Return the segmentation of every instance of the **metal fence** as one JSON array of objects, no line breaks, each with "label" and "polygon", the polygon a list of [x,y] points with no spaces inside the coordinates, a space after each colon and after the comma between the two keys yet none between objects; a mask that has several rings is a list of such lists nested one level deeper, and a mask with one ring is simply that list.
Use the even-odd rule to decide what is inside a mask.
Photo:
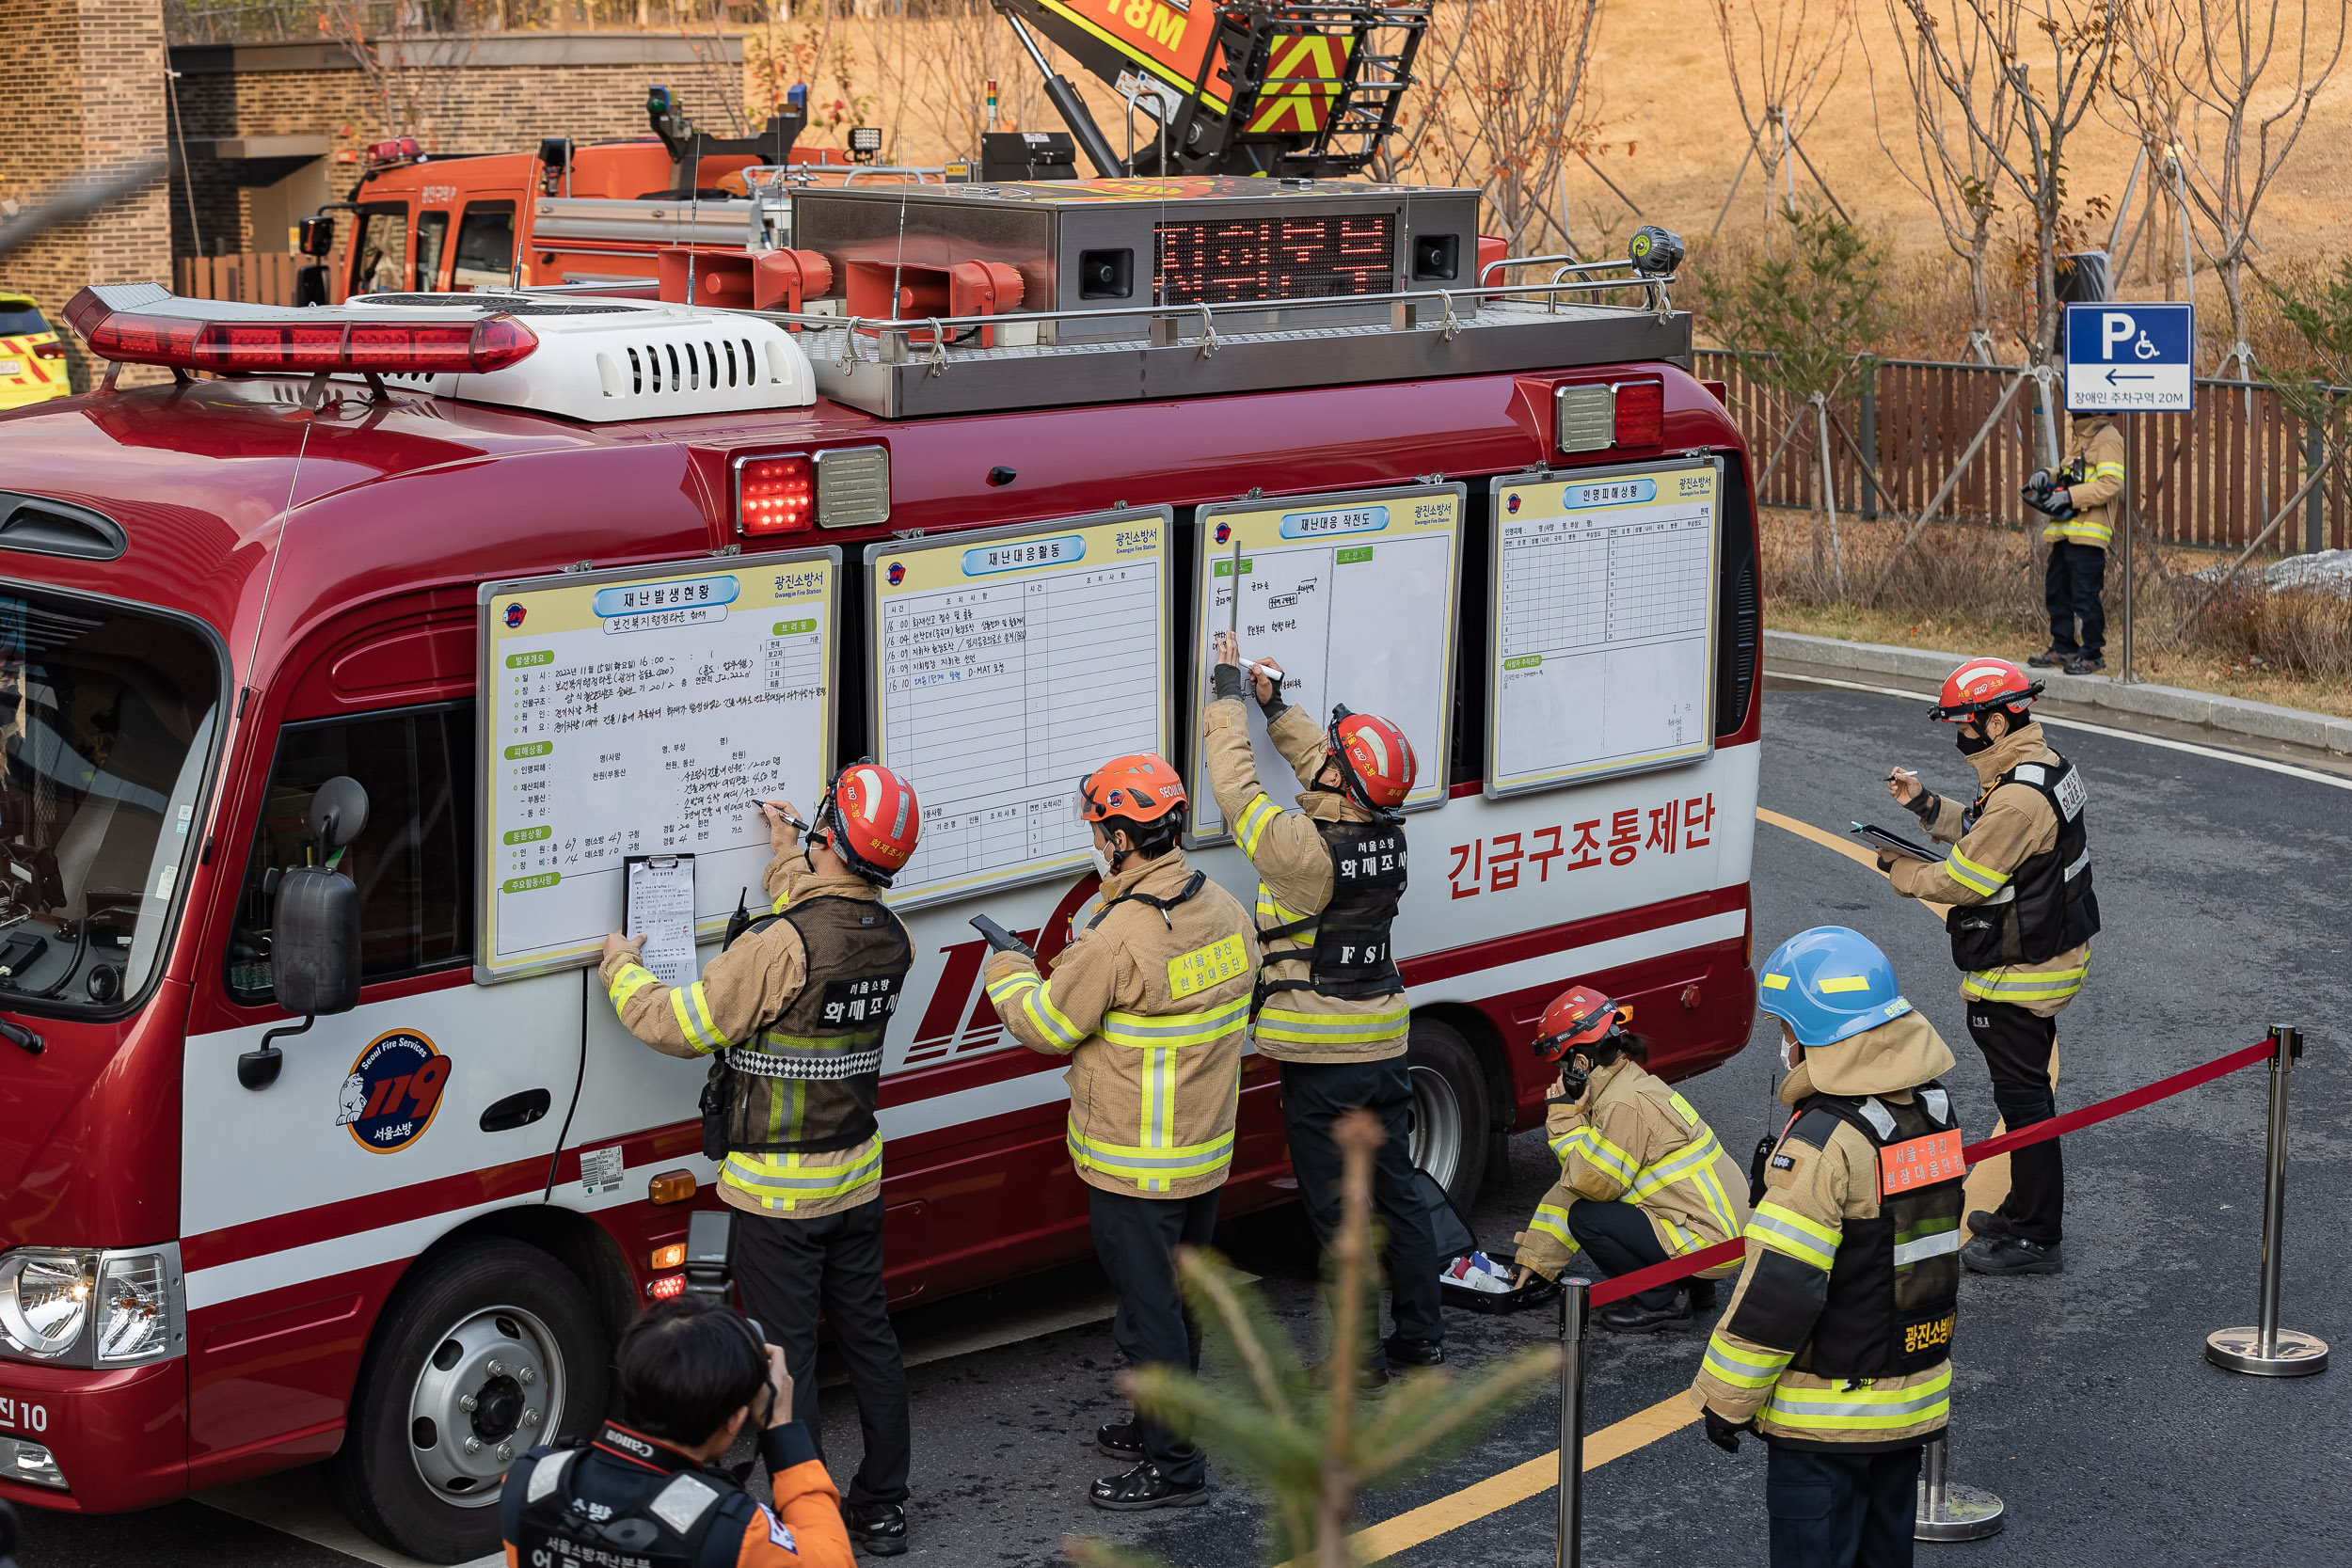
[{"label": "metal fence", "polygon": [[180,258],[175,261],[176,293],[183,297],[227,300],[282,306],[295,306],[295,275],[310,259],[292,252],[244,252],[207,257]]},{"label": "metal fence", "polygon": [[[2140,531],[2164,542],[2243,549],[2297,490],[2321,450],[2317,436],[2261,383],[2199,378],[2194,413],[2138,415],[2129,421],[2136,515]],[[1840,513],[1917,515],[1938,492],[2017,372],[2013,368],[1892,359],[1853,376],[1832,403],[1832,488]],[[2026,476],[2038,466],[2036,388],[2019,391],[1939,510],[1938,517],[2016,526],[2042,521],[2018,496]],[[1700,350],[1697,374],[1727,384],[1729,406],[1761,468],[1770,460],[1798,406],[1754,375],[1752,365],[1727,352]],[[2271,538],[2270,547],[2290,551],[2352,547],[2352,465],[2339,464]],[[1762,504],[1810,508],[1820,502],[1820,440],[1815,420],[1804,419],[1757,495]],[[1868,453],[1879,483],[1866,476],[1856,451]]]}]

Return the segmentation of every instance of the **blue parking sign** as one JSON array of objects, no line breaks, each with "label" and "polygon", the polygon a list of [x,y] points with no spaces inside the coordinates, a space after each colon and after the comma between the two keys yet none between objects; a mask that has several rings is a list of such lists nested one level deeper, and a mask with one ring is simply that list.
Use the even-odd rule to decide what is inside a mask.
[{"label": "blue parking sign", "polygon": [[2193,404],[2192,353],[2195,340],[2192,306],[2185,303],[2116,302],[2067,305],[2065,323],[2065,403],[2071,412],[2187,411]]}]

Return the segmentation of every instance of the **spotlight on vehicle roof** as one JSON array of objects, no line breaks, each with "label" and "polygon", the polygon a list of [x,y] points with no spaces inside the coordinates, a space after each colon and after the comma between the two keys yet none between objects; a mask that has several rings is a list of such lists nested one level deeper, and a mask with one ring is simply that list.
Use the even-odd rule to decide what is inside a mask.
[{"label": "spotlight on vehicle roof", "polygon": [[882,131],[880,127],[860,126],[850,128],[848,135],[848,147],[851,156],[859,161],[871,161],[881,150],[882,144]]},{"label": "spotlight on vehicle roof", "polygon": [[1685,257],[1685,246],[1678,235],[1659,226],[1644,225],[1632,235],[1629,243],[1629,259],[1635,272],[1646,276],[1667,276],[1677,271]]}]

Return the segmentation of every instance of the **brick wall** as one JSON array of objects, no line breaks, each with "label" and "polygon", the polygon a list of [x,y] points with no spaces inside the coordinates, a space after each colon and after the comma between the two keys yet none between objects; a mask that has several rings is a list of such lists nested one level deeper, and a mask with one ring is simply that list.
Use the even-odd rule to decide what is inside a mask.
[{"label": "brick wall", "polygon": [[[0,0],[0,195],[23,203],[80,172],[103,175],[160,155],[165,148],[165,42],[160,0]],[[54,320],[76,290],[89,282],[170,281],[170,255],[166,186],[159,182],[89,216],[57,227],[0,259],[0,286],[30,294]],[[91,371],[76,344],[68,350],[75,387],[87,388]],[[125,381],[155,380],[160,373],[125,372]]]},{"label": "brick wall", "polygon": [[[430,150],[459,152],[526,151],[547,135],[567,135],[580,143],[645,135],[644,88],[657,81],[679,90],[706,129],[734,134],[721,105],[722,77],[676,35],[610,33],[535,33],[412,41],[402,66],[410,79],[405,103],[385,104],[347,52],[333,43],[183,46],[171,50],[188,139],[324,135],[330,146],[327,183],[335,199],[347,199],[360,174],[356,153],[366,143],[398,135],[417,135]],[[171,214],[173,254],[214,253],[283,248],[284,235],[254,233],[251,191],[236,183],[237,169],[218,160],[196,159],[191,164],[199,236],[190,236],[187,198],[176,181]],[[740,38],[730,40],[723,73],[740,106]]]}]

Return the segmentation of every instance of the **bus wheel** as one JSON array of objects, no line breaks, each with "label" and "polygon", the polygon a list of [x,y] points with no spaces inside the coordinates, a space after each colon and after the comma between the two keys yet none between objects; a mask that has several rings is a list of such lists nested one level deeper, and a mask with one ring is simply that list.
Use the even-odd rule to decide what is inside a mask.
[{"label": "bus wheel", "polygon": [[1457,1210],[1467,1216],[1475,1201],[1485,1174],[1487,1130],[1490,1124],[1487,1086],[1473,1050],[1456,1030],[1438,1021],[1415,1016],[1409,1029],[1407,1061],[1410,1079],[1410,1152],[1412,1163],[1444,1188]]},{"label": "bus wheel", "polygon": [[508,1461],[534,1447],[587,1433],[603,1411],[606,1353],[582,1285],[552,1255],[515,1240],[487,1239],[461,1245],[421,1269],[404,1283],[371,1340],[349,1413],[343,1445],[329,1465],[330,1486],[340,1507],[360,1528],[386,1545],[435,1563],[456,1563],[494,1553],[501,1547],[497,1503]]}]

